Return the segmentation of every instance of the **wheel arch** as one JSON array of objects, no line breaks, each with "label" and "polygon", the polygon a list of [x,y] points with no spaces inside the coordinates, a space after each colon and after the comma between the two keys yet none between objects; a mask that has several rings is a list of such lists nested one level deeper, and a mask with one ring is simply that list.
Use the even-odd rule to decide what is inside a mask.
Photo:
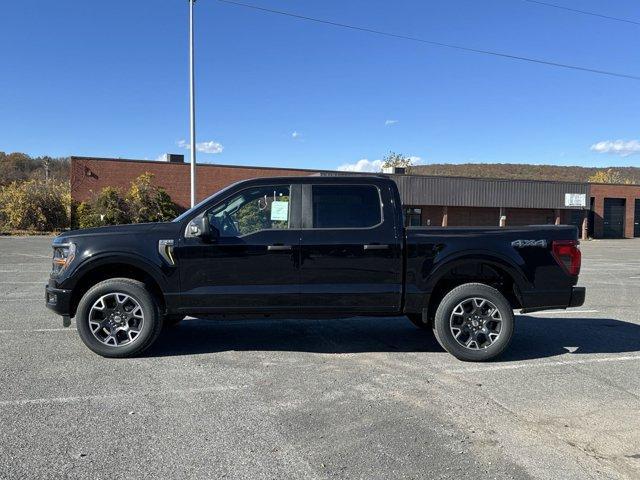
[{"label": "wheel arch", "polygon": [[147,287],[157,302],[161,312],[166,311],[166,301],[163,292],[166,288],[166,284],[159,273],[155,271],[155,267],[147,262],[134,256],[123,254],[125,255],[106,255],[88,261],[79,266],[73,275],[75,279],[70,302],[70,313],[72,317],[76,315],[76,310],[81,298],[93,285],[110,278],[128,278],[140,281]]},{"label": "wheel arch", "polygon": [[438,305],[446,293],[460,285],[467,283],[481,283],[494,287],[505,296],[513,308],[521,308],[520,291],[529,289],[529,283],[518,266],[509,259],[489,252],[476,252],[457,255],[443,260],[431,272],[427,288],[430,293],[427,309],[427,316],[432,319]]}]

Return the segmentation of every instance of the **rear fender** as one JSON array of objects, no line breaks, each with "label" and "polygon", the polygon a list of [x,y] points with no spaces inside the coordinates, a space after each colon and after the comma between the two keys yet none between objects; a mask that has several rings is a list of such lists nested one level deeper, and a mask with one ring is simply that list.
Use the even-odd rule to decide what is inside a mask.
[{"label": "rear fender", "polygon": [[526,278],[516,263],[507,257],[494,252],[478,250],[471,252],[468,251],[450,255],[439,261],[435,267],[430,272],[429,279],[425,285],[427,293],[431,293],[439,281],[453,269],[459,266],[471,263],[480,263],[495,267],[500,270],[502,270],[512,278],[515,284],[520,291],[532,289],[532,285]]}]

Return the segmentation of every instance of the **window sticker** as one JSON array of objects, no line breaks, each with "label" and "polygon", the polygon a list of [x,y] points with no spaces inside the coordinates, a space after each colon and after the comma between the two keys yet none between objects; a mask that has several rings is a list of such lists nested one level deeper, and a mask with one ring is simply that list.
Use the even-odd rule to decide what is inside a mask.
[{"label": "window sticker", "polygon": [[270,219],[273,221],[288,221],[288,203],[290,202],[284,201],[273,201],[271,204],[271,212]]}]

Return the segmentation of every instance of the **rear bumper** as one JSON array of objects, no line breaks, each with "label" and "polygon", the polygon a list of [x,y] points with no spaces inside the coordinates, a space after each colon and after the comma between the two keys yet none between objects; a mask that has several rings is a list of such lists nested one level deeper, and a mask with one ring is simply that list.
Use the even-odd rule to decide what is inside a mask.
[{"label": "rear bumper", "polygon": [[586,287],[573,287],[570,300],[569,307],[578,307],[583,305],[585,300],[586,292]]},{"label": "rear bumper", "polygon": [[45,289],[45,302],[47,307],[58,314],[64,316],[70,316],[71,290],[67,290],[54,288],[46,284]]},{"label": "rear bumper", "polygon": [[529,292],[521,297],[523,306],[521,313],[527,313],[546,310],[559,309],[564,309],[572,307],[578,307],[584,304],[586,293],[586,287],[571,287],[570,290],[564,289],[560,291],[541,291],[537,290],[533,292]]}]

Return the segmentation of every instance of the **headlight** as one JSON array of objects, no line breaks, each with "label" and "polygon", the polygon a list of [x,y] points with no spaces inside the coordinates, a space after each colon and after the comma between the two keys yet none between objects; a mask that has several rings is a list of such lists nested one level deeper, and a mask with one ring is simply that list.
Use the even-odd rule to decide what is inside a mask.
[{"label": "headlight", "polygon": [[69,243],[65,244],[53,245],[52,275],[58,275],[64,271],[73,260],[75,258],[76,248],[74,243]]}]

